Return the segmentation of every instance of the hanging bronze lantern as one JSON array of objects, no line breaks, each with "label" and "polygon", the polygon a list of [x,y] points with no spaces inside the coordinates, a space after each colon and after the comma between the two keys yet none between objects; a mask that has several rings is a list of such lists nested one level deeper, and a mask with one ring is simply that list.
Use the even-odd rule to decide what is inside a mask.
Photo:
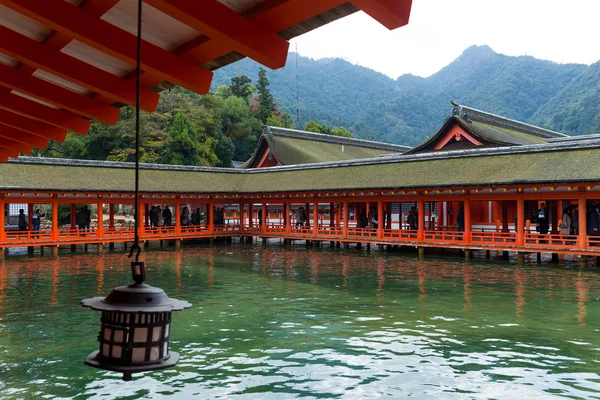
[{"label": "hanging bronze lantern", "polygon": [[100,332],[98,338],[100,344],[99,350],[92,353],[84,361],[89,366],[123,373],[123,380],[131,380],[133,373],[157,370],[173,366],[179,361],[179,353],[169,351],[171,316],[172,311],[179,311],[192,306],[189,302],[169,298],[163,290],[145,283],[145,268],[143,262],[132,262],[133,285],[116,287],[107,297],[95,297],[82,300],[82,305],[102,312]]}]

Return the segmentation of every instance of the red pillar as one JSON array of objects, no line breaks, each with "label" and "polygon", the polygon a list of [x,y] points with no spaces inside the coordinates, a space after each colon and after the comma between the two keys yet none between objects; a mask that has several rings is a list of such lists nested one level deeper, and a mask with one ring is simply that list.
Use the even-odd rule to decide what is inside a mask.
[{"label": "red pillar", "polygon": [[[4,194],[0,194],[0,242],[1,242],[5,241],[6,237],[5,228],[5,208],[6,202],[5,204]],[[1,248],[0,251],[4,251]]]},{"label": "red pillar", "polygon": [[318,218],[318,203],[316,200],[313,204],[313,235],[316,236],[318,235],[318,225],[319,227]]},{"label": "red pillar", "polygon": [[208,230],[210,234],[214,233],[214,210],[213,203],[209,201],[208,206],[207,212],[208,224]]},{"label": "red pillar", "polygon": [[179,199],[178,198],[175,202],[174,210],[175,212],[174,219],[175,217],[175,233],[180,235],[181,231],[181,203]]},{"label": "red pillar", "polygon": [[249,209],[248,213],[249,225],[250,228],[253,228],[253,202],[251,201],[248,205],[248,209]]},{"label": "red pillar", "polygon": [[287,202],[285,203],[284,204],[284,215],[285,229],[286,233],[291,233],[291,217],[290,219],[291,204]]},{"label": "red pillar", "polygon": [[51,202],[52,210],[51,212],[52,216],[52,228],[51,235],[52,239],[57,240],[59,235],[58,232],[58,223],[59,225],[58,216],[58,202],[56,196],[57,195],[52,195],[52,204]]},{"label": "red pillar", "polygon": [[349,223],[349,204],[347,200],[343,202],[343,235],[346,239],[348,235]]},{"label": "red pillar", "polygon": [[425,236],[425,204],[424,200],[420,199],[417,203],[418,221],[418,226],[417,239],[420,240],[424,240]]},{"label": "red pillar", "polygon": [[139,216],[138,221],[138,235],[141,237],[144,233],[144,218],[142,218],[144,215],[144,211],[145,213],[145,219],[147,224],[148,222],[148,204],[142,203],[140,201],[139,205],[138,216]]},{"label": "red pillar", "polygon": [[263,233],[266,233],[267,229],[267,226],[268,212],[266,203],[263,200],[261,213],[262,217],[262,224],[261,229]]},{"label": "red pillar", "polygon": [[102,238],[104,236],[103,217],[103,206],[102,197],[103,196],[99,195],[97,206],[97,221],[98,219],[97,236],[98,238]]},{"label": "red pillar", "polygon": [[586,219],[587,215],[587,207],[586,200],[583,196],[578,199],[578,214],[579,228],[578,239],[578,248],[582,249],[586,248],[587,244],[587,223]]},{"label": "red pillar", "polygon": [[383,203],[380,199],[377,203],[377,219],[378,223],[377,232],[377,238],[381,239],[383,238],[384,222],[383,207]]},{"label": "red pillar", "polygon": [[[144,203],[144,207],[140,207],[140,211],[139,215],[144,217],[142,218],[141,216],[138,220],[139,225],[141,226],[145,225],[148,226],[150,225],[149,220],[149,205]],[[140,203],[141,205],[141,200]]]},{"label": "red pillar", "polygon": [[523,246],[524,244],[525,230],[524,232],[525,224],[525,208],[524,199],[517,197],[517,209],[516,232],[516,242],[517,246]]},{"label": "red pillar", "polygon": [[32,218],[34,211],[34,204],[32,203],[28,203],[28,225],[32,230]]},{"label": "red pillar", "polygon": [[471,230],[472,226],[471,221],[471,202],[468,198],[464,200],[464,207],[463,211],[464,217],[464,235],[463,239],[465,243],[471,243]]}]

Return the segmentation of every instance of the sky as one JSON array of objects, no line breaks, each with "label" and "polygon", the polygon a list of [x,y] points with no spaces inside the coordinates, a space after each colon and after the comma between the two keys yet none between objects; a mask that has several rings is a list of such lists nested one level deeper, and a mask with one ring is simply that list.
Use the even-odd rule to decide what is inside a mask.
[{"label": "sky", "polygon": [[600,60],[600,0],[414,0],[409,24],[393,31],[388,30],[362,12],[357,13],[329,24],[292,40],[290,49],[311,58],[339,57],[352,63],[370,68],[394,78],[407,73],[424,77],[429,76],[455,60],[464,50],[472,45],[488,45],[498,53],[514,56],[527,55],[560,63],[577,63],[590,64]]}]

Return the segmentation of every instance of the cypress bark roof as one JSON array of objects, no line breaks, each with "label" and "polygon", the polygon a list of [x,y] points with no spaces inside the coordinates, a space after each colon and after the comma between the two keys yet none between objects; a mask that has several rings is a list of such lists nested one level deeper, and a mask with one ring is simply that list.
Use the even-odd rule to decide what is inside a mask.
[{"label": "cypress bark roof", "polygon": [[[452,102],[453,107],[452,115],[447,119],[441,129],[431,138],[406,153],[413,154],[425,151],[434,151],[435,146],[448,132],[453,126],[457,125],[474,138],[482,142],[484,146],[515,146],[547,143],[549,141],[568,138],[568,135],[563,134],[488,113]],[[445,151],[444,147],[436,151]]]},{"label": "cypress bark roof", "polygon": [[[600,178],[600,139],[587,141],[525,146],[507,148],[481,149],[383,157],[368,159],[294,166],[239,170],[235,169],[154,165],[142,165],[141,176],[141,192],[158,193],[261,193],[349,190],[435,188],[504,185],[598,182]],[[50,190],[76,192],[132,192],[134,179],[133,164],[125,163],[79,161],[22,157],[0,165],[0,190]]]},{"label": "cypress bark roof", "polygon": [[244,168],[253,168],[257,165],[265,151],[270,148],[277,159],[284,165],[308,164],[321,162],[350,160],[377,157],[381,155],[406,152],[410,147],[385,143],[336,136],[291,129],[265,126],[253,156],[245,164]]}]

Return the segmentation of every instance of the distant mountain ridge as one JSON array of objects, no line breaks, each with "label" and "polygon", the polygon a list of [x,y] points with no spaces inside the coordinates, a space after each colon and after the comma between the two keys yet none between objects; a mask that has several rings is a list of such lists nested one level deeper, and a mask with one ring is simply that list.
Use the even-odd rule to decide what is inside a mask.
[{"label": "distant mountain ridge", "polygon": [[[395,80],[375,71],[336,58],[316,60],[298,56],[298,70],[296,70],[296,54],[291,53],[285,68],[267,73],[276,102],[296,120],[296,90],[298,85],[300,128],[311,119],[333,126],[344,126],[351,130],[357,137],[415,146],[436,132],[450,113],[450,100],[499,115],[569,134],[581,134],[600,133],[600,62],[589,66],[578,64],[559,64],[527,56],[513,57],[496,53],[489,46],[472,46],[464,51],[457,59],[432,76],[424,78],[406,74]],[[228,84],[232,77],[243,74],[256,80],[259,65],[247,59],[216,71],[213,86]]]}]

